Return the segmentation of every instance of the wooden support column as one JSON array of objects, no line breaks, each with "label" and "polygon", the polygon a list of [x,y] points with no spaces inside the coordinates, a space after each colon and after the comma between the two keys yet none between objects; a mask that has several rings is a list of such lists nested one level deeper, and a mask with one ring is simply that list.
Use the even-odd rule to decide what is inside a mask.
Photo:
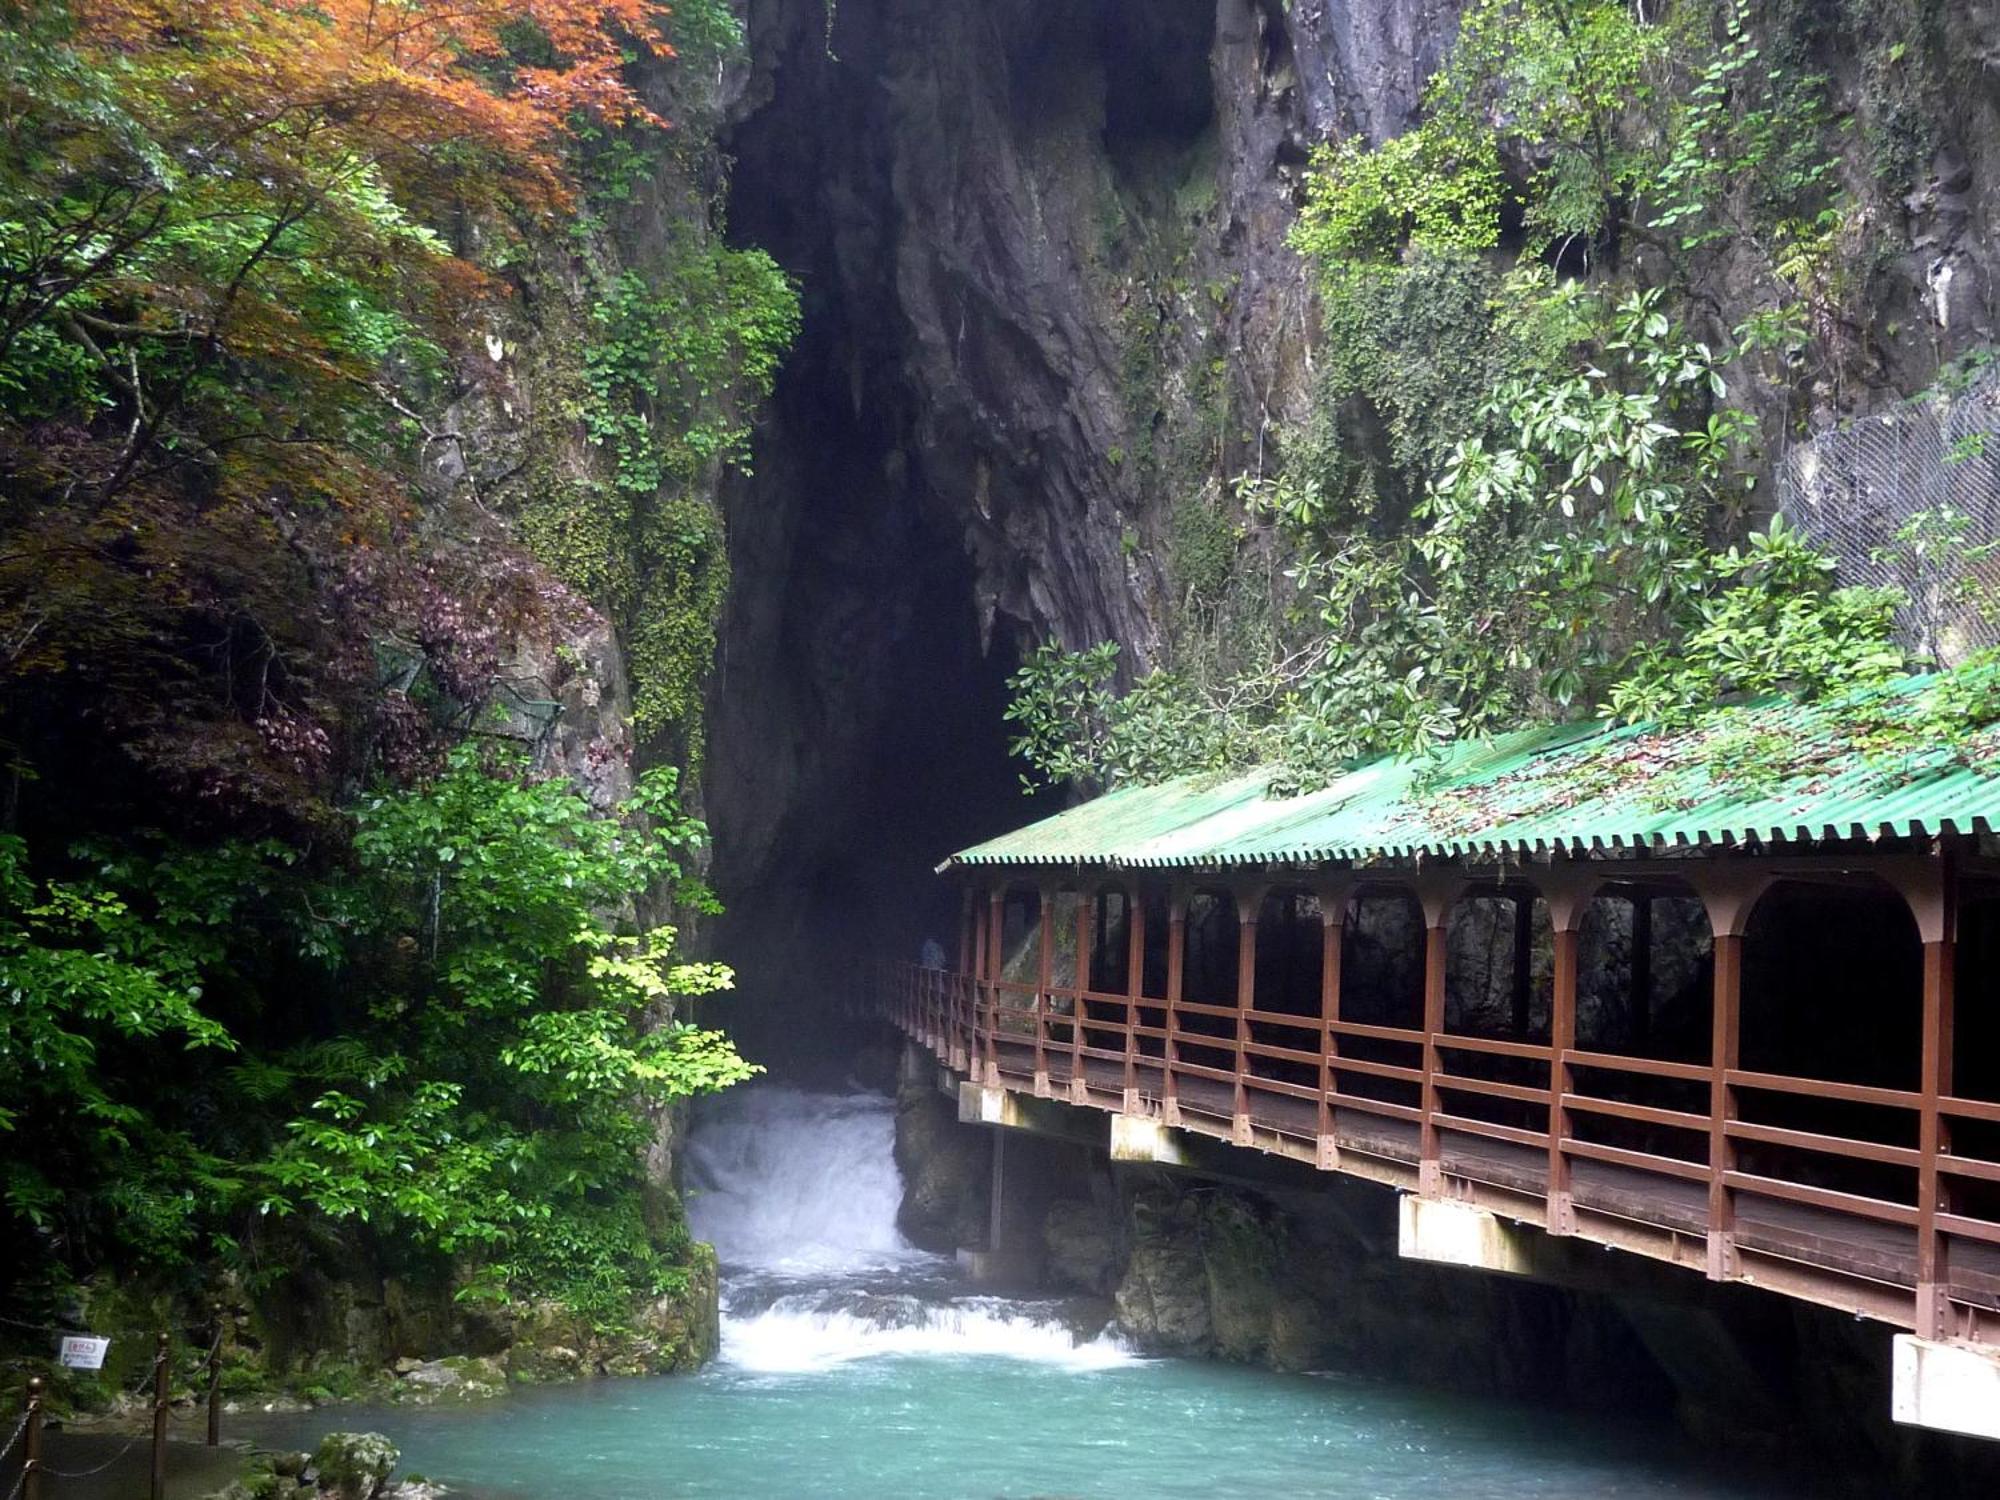
[{"label": "wooden support column", "polygon": [[1039,947],[1037,979],[1033,1003],[1034,1037],[1034,1071],[1033,1090],[1036,1097],[1048,1097],[1050,1091],[1047,1060],[1047,1024],[1050,991],[1053,979],[1054,913],[1054,890],[1044,886],[1040,896],[1038,932]]},{"label": "wooden support column", "polygon": [[1075,928],[1076,956],[1073,976],[1075,988],[1071,1025],[1071,1067],[1069,1092],[1072,1103],[1087,1104],[1086,1060],[1083,1055],[1087,1009],[1086,995],[1091,986],[1091,951],[1093,942],[1096,893],[1079,891]]},{"label": "wooden support column", "polygon": [[1169,895],[1169,929],[1165,1028],[1166,1035],[1163,1053],[1163,1118],[1168,1125],[1180,1124],[1175,1068],[1178,1062],[1178,1008],[1181,1002],[1184,980],[1188,890],[1177,887]]},{"label": "wooden support column", "polygon": [[1320,996],[1321,1006],[1319,1093],[1317,1104],[1317,1166],[1324,1170],[1339,1169],[1336,1111],[1333,1103],[1337,1085],[1334,1063],[1338,1055],[1338,1038],[1332,1027],[1340,1020],[1342,939],[1349,888],[1344,884],[1323,885],[1318,890],[1322,927]]},{"label": "wooden support column", "polygon": [[1145,941],[1145,904],[1142,890],[1134,884],[1126,888],[1127,916],[1127,974],[1123,1085],[1123,1109],[1129,1113],[1137,1113],[1140,1107],[1137,1077],[1137,1042],[1136,1029],[1139,1023],[1139,1001],[1143,996]]},{"label": "wooden support column", "polygon": [[984,992],[986,1021],[985,1034],[985,1083],[996,1087],[1000,1081],[997,1066],[997,1034],[999,1022],[998,983],[1003,964],[1004,930],[1004,887],[995,887],[989,892],[987,905],[988,911],[986,926],[986,979]]},{"label": "wooden support column", "polygon": [[972,972],[974,965],[975,927],[976,923],[976,896],[973,887],[967,886],[961,892],[960,936],[957,968],[960,973]]},{"label": "wooden support column", "polygon": [[1575,1047],[1579,932],[1597,882],[1593,878],[1568,870],[1555,872],[1545,881],[1545,899],[1553,931],[1553,975],[1550,1038],[1550,1100],[1548,1116],[1548,1168],[1545,1216],[1547,1232],[1557,1235],[1573,1235],[1576,1226],[1571,1188],[1571,1164],[1564,1146],[1572,1131],[1566,1098],[1573,1090],[1568,1053]]},{"label": "wooden support column", "polygon": [[1232,1136],[1237,1144],[1248,1145],[1253,1141],[1247,1080],[1250,1064],[1251,1025],[1248,1014],[1255,1009],[1255,984],[1258,930],[1263,890],[1260,885],[1239,889],[1235,894],[1238,929],[1233,1101],[1232,1106]]},{"label": "wooden support column", "polygon": [[1417,890],[1425,918],[1425,947],[1419,1145],[1419,1194],[1430,1198],[1442,1192],[1441,1148],[1435,1117],[1439,1110],[1439,1093],[1436,1080],[1440,1067],[1439,1037],[1444,1033],[1449,919],[1460,882],[1441,878],[1424,882]]},{"label": "wooden support column", "polygon": [[1714,981],[1711,1035],[1708,1174],[1707,1276],[1714,1281],[1732,1279],[1737,1272],[1734,1243],[1735,1203],[1725,1178],[1734,1168],[1734,1147],[1726,1129],[1735,1112],[1735,1092],[1727,1077],[1740,1063],[1741,977],[1744,933],[1753,907],[1771,881],[1767,875],[1724,867],[1699,871],[1692,881],[1705,904],[1712,928]]},{"label": "wooden support column", "polygon": [[1917,1337],[1938,1342],[1958,1335],[1951,1299],[1949,1239],[1939,1228],[1938,1216],[1953,1211],[1951,1180],[1940,1171],[1940,1158],[1951,1151],[1950,1121],[1940,1110],[1940,1100],[1954,1092],[1954,1066],[1957,894],[1956,872],[1950,854],[1941,852],[1928,858],[1899,861],[1885,874],[1908,902],[1923,945],[1919,1127],[1919,1162],[1915,1327]]}]

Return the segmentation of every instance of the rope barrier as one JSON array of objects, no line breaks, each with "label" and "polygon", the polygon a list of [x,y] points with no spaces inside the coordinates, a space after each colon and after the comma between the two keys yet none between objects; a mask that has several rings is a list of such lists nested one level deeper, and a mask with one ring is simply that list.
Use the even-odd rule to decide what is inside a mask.
[{"label": "rope barrier", "polygon": [[12,1450],[16,1443],[20,1441],[26,1431],[31,1419],[31,1414],[24,1414],[13,1433],[4,1444],[0,1444],[0,1459],[4,1459]]},{"label": "rope barrier", "polygon": [[73,1325],[36,1323],[0,1314],[0,1323],[24,1330],[57,1337],[74,1336],[97,1337],[114,1339],[151,1338],[158,1332],[156,1328],[132,1328],[120,1329],[84,1328]]},{"label": "rope barrier", "polygon": [[43,1474],[58,1479],[79,1479],[91,1477],[103,1472],[119,1462],[145,1437],[149,1438],[149,1434],[140,1434],[129,1439],[125,1446],[102,1463],[88,1469],[76,1471],[57,1470],[44,1464],[39,1471]]}]

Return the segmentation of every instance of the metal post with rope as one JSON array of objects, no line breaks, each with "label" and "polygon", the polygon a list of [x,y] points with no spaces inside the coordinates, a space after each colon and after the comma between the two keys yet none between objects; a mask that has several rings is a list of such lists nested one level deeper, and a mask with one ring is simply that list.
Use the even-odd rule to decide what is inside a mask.
[{"label": "metal post with rope", "polygon": [[223,1305],[217,1303],[212,1305],[212,1341],[207,1360],[206,1425],[206,1445],[212,1448],[220,1445],[220,1401],[221,1357],[226,1328]]},{"label": "metal post with rope", "polygon": [[[41,1376],[28,1380],[23,1414],[12,1434],[0,1446],[0,1467],[19,1449],[23,1466],[1,1500],[41,1500],[44,1479],[69,1480],[93,1477],[121,1462],[148,1433],[138,1432],[106,1460],[87,1469],[69,1471],[50,1468],[43,1456],[47,1388]],[[172,1334],[166,1331],[155,1331],[153,1355],[132,1385],[113,1398],[114,1407],[143,1394],[151,1385],[149,1492],[150,1500],[164,1500],[166,1456],[170,1418],[193,1418],[194,1412],[175,1413],[172,1403]],[[222,1303],[213,1303],[209,1314],[210,1342],[201,1362],[203,1388],[195,1398],[205,1405],[205,1446],[220,1447],[222,1357],[229,1325],[228,1311]],[[62,1338],[72,1336],[57,1328],[0,1316],[0,1321]],[[117,1330],[112,1337],[141,1337],[137,1330]]]},{"label": "metal post with rope", "polygon": [[165,1478],[167,1427],[169,1410],[170,1360],[171,1342],[169,1334],[164,1331],[158,1334],[153,1369],[154,1394],[150,1475],[150,1500],[165,1500]]},{"label": "metal post with rope", "polygon": [[22,1455],[22,1467],[5,1500],[39,1500],[42,1399],[43,1382],[39,1376],[28,1379],[22,1419],[0,1448],[0,1463],[4,1463],[19,1445]]}]

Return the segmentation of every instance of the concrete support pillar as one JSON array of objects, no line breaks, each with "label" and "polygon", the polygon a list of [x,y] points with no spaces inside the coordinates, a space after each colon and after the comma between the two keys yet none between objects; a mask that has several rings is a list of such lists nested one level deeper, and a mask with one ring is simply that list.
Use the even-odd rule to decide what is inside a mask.
[{"label": "concrete support pillar", "polygon": [[1892,1417],[1898,1423],[2000,1441],[2000,1352],[1989,1347],[1937,1341],[1905,1334],[1893,1337]]},{"label": "concrete support pillar", "polygon": [[[1088,1149],[1068,1141],[1052,1139],[1004,1126],[991,1131],[992,1146],[987,1244],[959,1251],[959,1260],[977,1284],[1019,1290],[1033,1289],[1040,1283],[1045,1257],[1044,1224],[1059,1183],[1075,1181]],[[1008,1117],[1018,1124],[1019,1112],[1010,1112]]]},{"label": "concrete support pillar", "polygon": [[1504,1223],[1497,1215],[1469,1204],[1406,1194],[1399,1195],[1398,1249],[1400,1257],[1443,1265],[1522,1276],[1533,1275],[1534,1267],[1526,1234]]}]

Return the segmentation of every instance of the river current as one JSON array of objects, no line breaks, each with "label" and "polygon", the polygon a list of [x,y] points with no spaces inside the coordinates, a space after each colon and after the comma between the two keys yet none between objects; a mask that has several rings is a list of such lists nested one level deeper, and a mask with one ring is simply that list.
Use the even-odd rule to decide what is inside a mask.
[{"label": "river current", "polygon": [[1545,1497],[1734,1497],[1775,1492],[1725,1485],[1656,1427],[1619,1426],[1558,1411],[1439,1395],[1342,1376],[1292,1376],[1189,1361],[1143,1358],[1062,1303],[985,1297],[962,1284],[951,1261],[911,1248],[894,1227],[901,1187],[892,1158],[893,1106],[879,1095],[812,1093],[765,1082],[707,1103],[689,1140],[689,1210],[697,1233],[716,1244],[724,1266],[722,1357],[699,1375],[528,1389],[482,1406],[457,1409],[338,1408],[258,1424],[260,1441],[306,1447],[324,1430],[361,1427],[386,1432],[404,1452],[403,1467],[487,1500],[664,1500],[668,1497],[769,1497],[778,1500],[1023,1500],[1033,1497],[1337,1497],[1361,1500]]}]

